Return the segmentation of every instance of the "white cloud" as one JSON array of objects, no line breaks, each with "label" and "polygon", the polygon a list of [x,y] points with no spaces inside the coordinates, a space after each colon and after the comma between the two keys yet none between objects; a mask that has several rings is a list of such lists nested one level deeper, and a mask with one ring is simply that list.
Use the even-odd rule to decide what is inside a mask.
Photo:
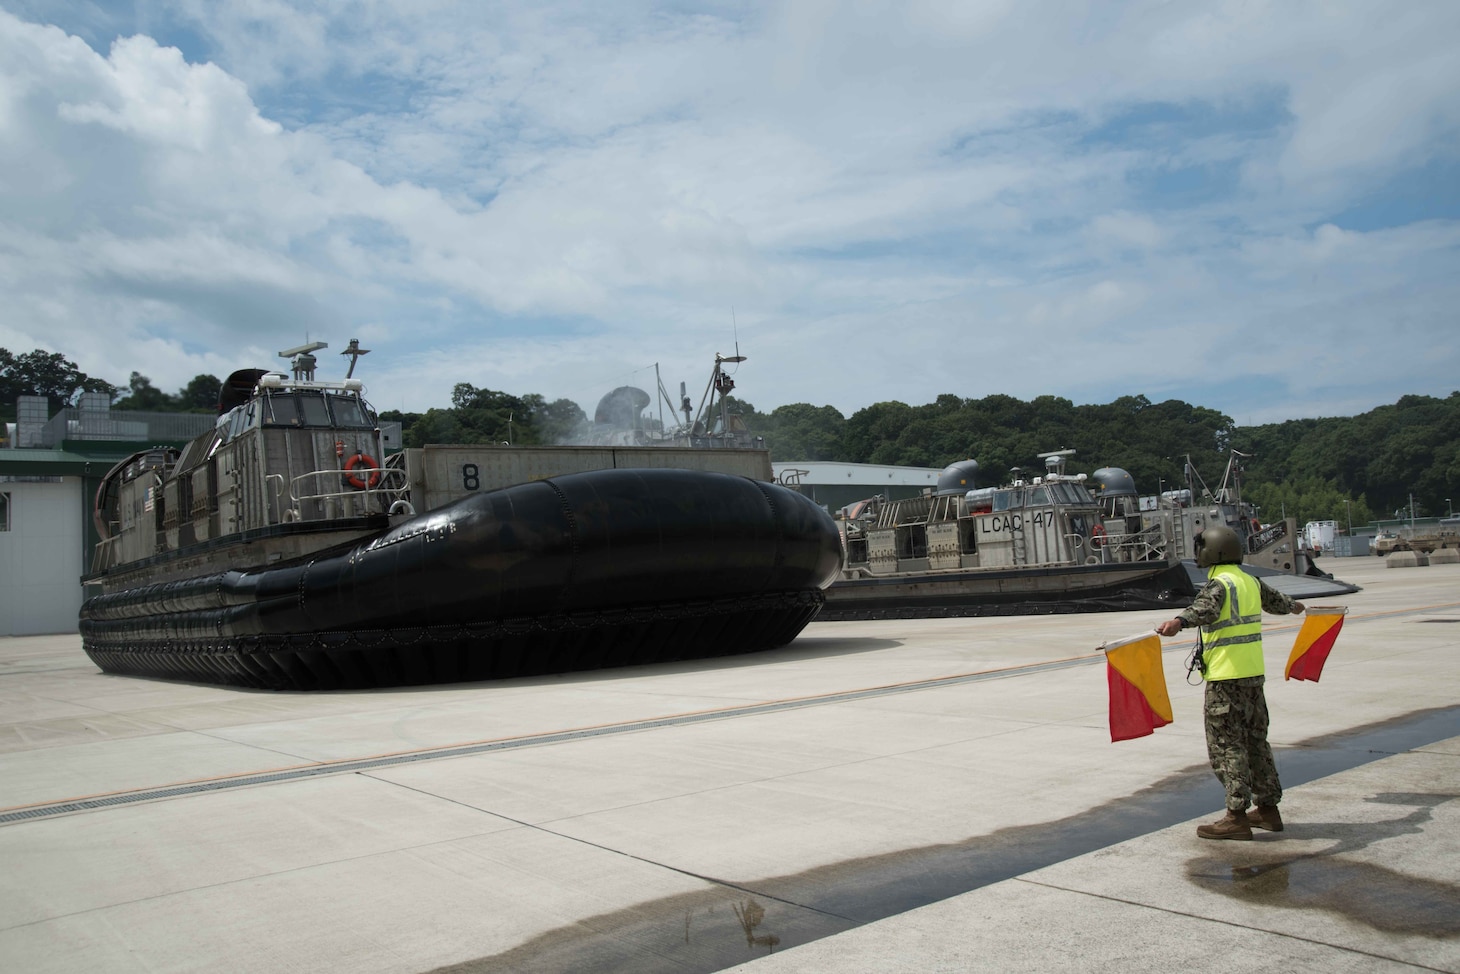
[{"label": "white cloud", "polygon": [[[356,334],[377,350],[361,369],[406,386],[378,396],[385,407],[444,405],[453,381],[574,398],[659,359],[671,381],[693,378],[738,335],[748,355],[740,391],[763,409],[787,401],[829,402],[848,412],[877,400],[929,401],[936,394],[1197,397],[1176,370],[1149,366],[1198,332],[1263,350],[1241,368],[1269,392],[1243,415],[1303,415],[1362,386],[1376,402],[1454,388],[1454,348],[1405,371],[1365,365],[1367,346],[1400,327],[1429,342],[1453,326],[1455,214],[1379,230],[1337,226],[1337,216],[1415,165],[1454,158],[1460,105],[1453,51],[1460,23],[1450,4],[1411,4],[1396,13],[1360,3],[747,5],[331,4],[178,0],[152,7],[140,35],[81,40],[0,12],[0,279],[12,298],[0,326],[5,347],[53,346],[113,382],[137,368],[166,389],[311,336],[339,344]],[[201,38],[188,57],[145,34]],[[1345,353],[1309,351],[1341,338]]]},{"label": "white cloud", "polygon": [[1146,215],[1122,211],[1098,215],[1090,224],[1089,231],[1096,245],[1108,244],[1121,248],[1135,248],[1143,250],[1152,250],[1165,242],[1166,235],[1154,219]]}]

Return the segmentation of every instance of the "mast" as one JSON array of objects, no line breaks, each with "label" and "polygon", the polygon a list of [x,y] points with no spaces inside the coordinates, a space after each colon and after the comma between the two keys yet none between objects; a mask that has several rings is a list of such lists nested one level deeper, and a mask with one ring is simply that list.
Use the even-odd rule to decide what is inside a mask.
[{"label": "mast", "polygon": [[328,347],[326,342],[310,342],[303,345],[278,352],[279,357],[290,359],[291,367],[295,381],[313,382],[317,360],[312,353]]}]

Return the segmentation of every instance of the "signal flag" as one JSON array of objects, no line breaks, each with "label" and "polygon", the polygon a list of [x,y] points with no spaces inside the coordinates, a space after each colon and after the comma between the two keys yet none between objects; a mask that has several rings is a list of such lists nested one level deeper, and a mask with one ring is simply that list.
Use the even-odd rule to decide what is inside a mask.
[{"label": "signal flag", "polygon": [[1147,736],[1156,728],[1173,722],[1173,713],[1167,690],[1161,656],[1161,641],[1158,634],[1153,631],[1102,645],[1107,661],[1107,674],[1109,689],[1109,722],[1112,742]]},{"label": "signal flag", "polygon": [[1347,612],[1347,606],[1308,607],[1285,670],[1285,680],[1294,679],[1318,682],[1324,665],[1343,624],[1344,616]]}]

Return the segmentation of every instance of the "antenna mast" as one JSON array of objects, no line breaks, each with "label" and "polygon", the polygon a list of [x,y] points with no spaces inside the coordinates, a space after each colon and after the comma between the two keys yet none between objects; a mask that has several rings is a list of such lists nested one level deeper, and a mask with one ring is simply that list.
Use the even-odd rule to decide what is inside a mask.
[{"label": "antenna mast", "polygon": [[291,360],[291,367],[295,381],[314,381],[317,360],[312,353],[328,347],[327,343],[321,342],[309,342],[309,343],[279,352],[278,356]]},{"label": "antenna mast", "polygon": [[350,357],[350,363],[346,374],[346,378],[352,377],[354,369],[358,361],[359,357],[369,353],[370,349],[361,349],[357,338],[349,339],[348,348],[339,354]]}]

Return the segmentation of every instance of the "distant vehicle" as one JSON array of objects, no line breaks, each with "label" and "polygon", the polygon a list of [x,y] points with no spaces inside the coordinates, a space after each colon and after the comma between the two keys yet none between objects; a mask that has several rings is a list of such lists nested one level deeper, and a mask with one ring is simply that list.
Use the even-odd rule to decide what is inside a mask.
[{"label": "distant vehicle", "polygon": [[1371,543],[1370,550],[1375,556],[1385,556],[1396,550],[1411,550],[1406,542],[1402,542],[1398,535],[1385,529],[1380,529],[1376,534]]},{"label": "distant vehicle", "polygon": [[1371,550],[1377,555],[1386,555],[1394,551],[1411,551],[1428,555],[1441,548],[1460,548],[1460,517],[1446,517],[1433,524],[1401,527],[1397,533],[1381,530],[1374,540]]},{"label": "distant vehicle", "polygon": [[1309,548],[1317,555],[1333,551],[1337,529],[1336,521],[1332,520],[1308,521],[1304,528],[1304,538]]}]

